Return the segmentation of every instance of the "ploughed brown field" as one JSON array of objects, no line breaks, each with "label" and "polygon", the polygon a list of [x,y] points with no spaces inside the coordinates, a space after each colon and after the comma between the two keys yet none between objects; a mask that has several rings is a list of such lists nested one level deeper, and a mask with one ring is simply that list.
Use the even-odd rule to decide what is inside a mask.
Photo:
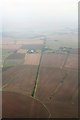
[{"label": "ploughed brown field", "polygon": [[[2,109],[3,107],[2,112],[2,117],[5,118],[49,118],[50,116],[50,114],[46,108],[41,102],[36,99],[32,98],[32,97],[20,94],[13,92],[8,92],[4,91],[6,92],[2,92],[2,100],[3,98],[2,105]],[[1,100],[0,102],[1,104]]]},{"label": "ploughed brown field", "polygon": [[34,87],[35,82],[35,78],[37,70],[37,66],[32,66],[24,65],[22,66],[10,67],[6,69],[3,69],[3,75],[2,73],[3,81],[2,82],[3,86],[3,90],[10,91],[15,91],[20,93],[27,94],[31,95]]},{"label": "ploughed brown field", "polygon": [[78,69],[78,54],[69,54],[67,61],[65,65],[65,67],[73,69],[76,68],[74,69]]},{"label": "ploughed brown field", "polygon": [[29,65],[39,65],[40,58],[41,54],[37,54],[39,53],[35,54],[27,54],[25,55],[25,59],[24,64]]},{"label": "ploughed brown field", "polygon": [[[70,102],[74,103],[75,100],[75,93],[77,93],[77,89],[78,89],[78,72],[77,71],[71,71],[71,70],[68,70],[66,73],[67,73],[67,76],[65,78],[64,82],[63,82],[62,86],[60,87],[60,89],[58,89],[58,91],[56,92],[56,94],[54,98],[55,99],[55,101]],[[76,98],[76,100],[78,100],[78,98]],[[76,94],[76,95],[78,95]]]},{"label": "ploughed brown field", "polygon": [[78,54],[79,53],[80,55],[80,49],[79,48],[77,49],[73,49],[69,52],[72,54]]},{"label": "ploughed brown field", "polygon": [[70,102],[63,102],[53,101],[52,99],[52,101],[45,103],[45,104],[50,112],[51,114],[51,118],[64,118],[62,119],[69,118],[78,118],[78,104],[74,104]]},{"label": "ploughed brown field", "polygon": [[54,67],[62,68],[64,64],[67,57],[67,54],[63,54],[49,53],[45,53],[47,54],[43,54],[42,61],[41,62],[41,66]]},{"label": "ploughed brown field", "polygon": [[40,75],[38,82],[38,87],[36,95],[40,100],[45,101],[49,101],[53,95],[54,91],[56,91],[58,86],[59,86],[61,82],[64,78],[65,76],[65,72],[62,70],[55,68],[41,67],[40,70],[39,77]]},{"label": "ploughed brown field", "polygon": [[36,97],[42,101],[47,107],[49,110],[51,114],[51,117],[54,118],[62,118],[67,117],[65,118],[69,117],[71,118],[79,116],[78,115],[78,95],[77,91],[78,87],[78,75],[77,71],[68,70],[68,71],[63,69],[62,71],[62,69],[54,68],[42,67],[39,75],[38,89],[37,90]]}]

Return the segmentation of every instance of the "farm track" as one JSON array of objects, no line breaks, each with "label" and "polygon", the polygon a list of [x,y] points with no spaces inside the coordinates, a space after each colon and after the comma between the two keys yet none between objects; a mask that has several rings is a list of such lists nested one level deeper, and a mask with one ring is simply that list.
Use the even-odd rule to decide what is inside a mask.
[{"label": "farm track", "polygon": [[64,64],[63,64],[61,69],[63,69],[68,59],[69,54],[67,52],[66,60],[65,58]]},{"label": "farm track", "polygon": [[[18,115],[18,114],[21,115],[18,113],[14,114],[15,113],[14,109],[16,109],[16,108],[13,104],[16,103],[14,104],[18,103],[15,101],[17,100],[20,102],[17,104],[18,106],[20,105],[23,105],[25,102],[25,105],[30,106],[31,106],[29,109],[30,110],[30,114],[28,113],[29,111],[27,111],[27,115],[26,112],[24,112],[26,111],[22,112],[21,116],[25,114],[27,118],[28,115],[29,118],[31,113],[32,117],[34,115],[37,115],[37,113],[37,111],[36,114],[32,114],[34,113],[33,112],[35,113],[35,111],[33,110],[37,110],[37,109],[34,108],[37,108],[36,104],[37,105],[38,104],[38,110],[39,110],[40,108],[41,110],[39,111],[43,110],[43,111],[42,114],[40,112],[40,114],[44,117],[45,117],[46,114],[46,118],[47,117],[50,118],[51,116],[50,112],[48,110],[44,104],[39,100],[29,95],[24,95],[19,93],[18,94],[16,90],[15,92],[13,91],[14,92],[10,91],[4,91],[2,92],[7,94],[4,95],[3,93],[4,102],[3,106],[4,104],[3,109],[4,107],[3,111],[4,112],[3,115],[6,113],[7,113],[6,109],[7,108],[7,110],[9,110],[9,111],[13,109],[13,114],[13,115],[11,114],[7,114],[5,115],[9,116],[13,117],[11,116]],[[17,107],[18,110],[19,108],[18,112],[20,110],[20,111],[24,110],[29,110],[26,108],[28,107],[26,107],[21,106],[19,107],[21,108]],[[6,101],[11,103],[12,106],[11,108],[9,105],[8,109],[7,106],[7,103],[5,106],[5,103]],[[27,103],[28,102],[32,103],[31,104]],[[47,113],[45,114],[44,115],[43,113]],[[15,98],[15,99],[12,98],[16,97]],[[18,100],[21,99],[20,100],[20,101]],[[39,112],[38,114],[39,116]],[[7,95],[9,96],[6,96]],[[8,101],[7,100],[8,98]],[[27,102],[26,101],[27,99]],[[31,101],[32,99],[32,102]],[[6,108],[5,107],[6,106]]]},{"label": "farm track", "polygon": [[65,80],[67,76],[66,72],[64,76],[61,80],[61,81],[57,86],[54,91],[52,95],[51,95],[53,98],[53,100],[55,96],[57,91],[59,90],[64,82],[64,81]]},{"label": "farm track", "polygon": [[[56,92],[57,92],[62,85],[67,76],[66,72],[65,75],[61,81],[57,86],[55,90],[54,91],[54,92],[52,96],[53,97],[55,97]],[[68,59],[69,54],[67,54],[66,58],[63,65],[61,69],[64,69],[64,67]],[[55,98],[53,98],[53,99],[54,99]]]}]

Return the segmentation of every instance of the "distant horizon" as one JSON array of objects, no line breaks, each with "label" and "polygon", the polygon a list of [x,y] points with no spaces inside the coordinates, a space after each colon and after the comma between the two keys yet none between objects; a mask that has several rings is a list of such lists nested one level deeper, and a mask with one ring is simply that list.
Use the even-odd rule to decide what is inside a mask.
[{"label": "distant horizon", "polygon": [[[63,29],[67,28],[73,29],[77,29],[78,27],[78,1],[74,0],[61,0],[57,1],[53,0],[20,0],[3,0],[2,5],[2,27],[0,31],[7,32],[24,32],[26,31],[27,33],[27,30],[31,31],[51,31],[55,32],[60,31]],[[70,29],[67,29],[67,30],[68,31]]]}]

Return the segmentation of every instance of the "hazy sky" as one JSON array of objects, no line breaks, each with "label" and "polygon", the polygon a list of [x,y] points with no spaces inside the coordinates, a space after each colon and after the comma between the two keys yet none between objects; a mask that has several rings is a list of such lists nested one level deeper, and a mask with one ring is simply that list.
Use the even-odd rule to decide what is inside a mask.
[{"label": "hazy sky", "polygon": [[28,28],[31,29],[40,29],[42,28],[54,30],[56,29],[63,28],[71,27],[75,29],[76,27],[77,29],[78,17],[78,0],[3,0],[2,4],[3,4],[2,10],[3,10],[2,14],[3,18],[3,25],[4,29],[8,31],[10,30],[14,31],[14,30],[18,31],[20,30],[24,30]]}]

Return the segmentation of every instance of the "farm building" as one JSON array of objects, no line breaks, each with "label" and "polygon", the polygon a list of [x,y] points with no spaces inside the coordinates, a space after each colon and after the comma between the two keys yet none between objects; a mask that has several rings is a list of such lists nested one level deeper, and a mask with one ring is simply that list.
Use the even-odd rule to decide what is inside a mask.
[{"label": "farm building", "polygon": [[30,49],[29,51],[28,49],[28,53],[34,53],[36,51],[34,49]]}]

